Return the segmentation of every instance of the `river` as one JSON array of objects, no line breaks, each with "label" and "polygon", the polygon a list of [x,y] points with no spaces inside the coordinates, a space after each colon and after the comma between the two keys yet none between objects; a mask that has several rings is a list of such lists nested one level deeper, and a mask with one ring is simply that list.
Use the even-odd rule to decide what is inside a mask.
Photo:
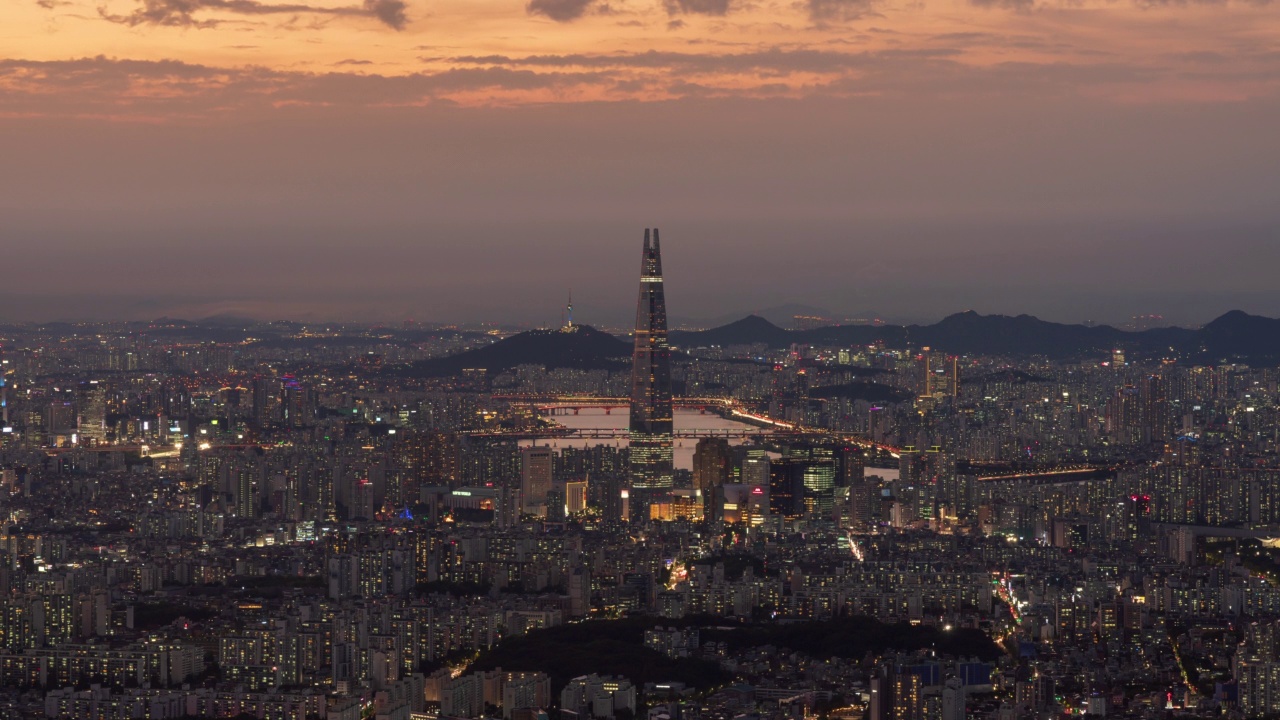
[{"label": "river", "polygon": [[[607,414],[605,408],[582,408],[577,414],[557,415],[552,418],[558,423],[572,429],[612,429],[623,430],[628,427],[629,419],[628,408],[615,408]],[[726,419],[713,413],[690,408],[675,408],[673,417],[675,431],[704,430],[740,430],[754,427],[748,424]],[[697,438],[675,438],[673,442],[673,464],[676,469],[691,470]],[[587,447],[603,444],[625,447],[628,441],[624,438],[603,440],[590,438],[580,439],[558,439],[537,440],[537,444],[550,444],[553,448],[574,447]],[[736,445],[744,444],[747,440],[740,438],[730,438],[729,443]],[[533,445],[533,441],[521,441],[521,446]]]}]

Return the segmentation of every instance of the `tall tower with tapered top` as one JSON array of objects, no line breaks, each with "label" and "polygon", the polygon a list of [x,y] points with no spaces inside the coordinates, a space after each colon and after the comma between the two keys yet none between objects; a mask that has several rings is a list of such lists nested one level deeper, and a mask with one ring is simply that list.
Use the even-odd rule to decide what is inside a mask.
[{"label": "tall tower with tapered top", "polygon": [[673,487],[672,446],[673,424],[670,357],[658,231],[645,229],[642,259],[633,361],[629,435],[632,496],[636,511],[633,515],[643,519],[652,500],[667,493]]}]

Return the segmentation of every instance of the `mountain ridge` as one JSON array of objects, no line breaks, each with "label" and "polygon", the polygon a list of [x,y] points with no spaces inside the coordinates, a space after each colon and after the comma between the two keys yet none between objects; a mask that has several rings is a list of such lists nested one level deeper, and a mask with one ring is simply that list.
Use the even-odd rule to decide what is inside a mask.
[{"label": "mountain ridge", "polygon": [[687,348],[713,346],[764,344],[771,348],[784,348],[793,344],[851,346],[881,342],[893,348],[934,346],[947,353],[1026,356],[1039,355],[1061,360],[1108,352],[1114,348],[1166,355],[1170,353],[1199,359],[1275,363],[1280,361],[1280,320],[1231,310],[1198,329],[1170,327],[1136,331],[1123,330],[1111,326],[1057,323],[1027,315],[983,315],[970,310],[952,314],[931,325],[837,325],[805,330],[786,330],[755,316],[705,331],[672,331],[672,345]]},{"label": "mountain ridge", "polygon": [[[1061,360],[1108,357],[1117,348],[1150,358],[1178,356],[1211,364],[1226,361],[1280,365],[1280,320],[1234,311],[1226,313],[1200,329],[1164,328],[1130,332],[1109,326],[1055,323],[1027,315],[985,315],[969,311],[952,314],[931,325],[837,325],[804,330],[787,330],[754,313],[723,326],[699,331],[671,331],[670,337],[673,349],[759,345],[778,350],[797,345],[852,347],[881,343],[892,349],[931,347],[950,354],[975,354],[1020,357],[1040,356]],[[409,377],[436,377],[460,374],[465,369],[484,368],[491,372],[501,372],[520,365],[538,365],[548,368],[623,369],[632,352],[632,342],[584,325],[569,333],[559,330],[533,330],[513,335],[488,345],[448,356],[418,361],[395,371]]]},{"label": "mountain ridge", "polygon": [[398,371],[401,375],[411,377],[439,377],[459,374],[464,370],[482,368],[490,372],[501,372],[522,365],[540,365],[546,368],[605,369],[620,367],[632,352],[632,344],[587,325],[578,325],[573,331],[551,330],[532,330],[513,335],[488,345],[447,356],[417,361]]}]

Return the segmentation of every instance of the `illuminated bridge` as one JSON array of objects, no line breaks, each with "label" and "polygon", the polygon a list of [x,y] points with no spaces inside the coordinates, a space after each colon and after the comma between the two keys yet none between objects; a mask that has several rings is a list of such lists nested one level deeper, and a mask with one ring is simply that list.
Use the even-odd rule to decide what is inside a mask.
[{"label": "illuminated bridge", "polygon": [[1004,472],[975,473],[975,481],[982,482],[1016,481],[1034,484],[1045,484],[1081,482],[1103,477],[1113,470],[1107,466],[1080,463],[1068,465],[1048,466],[1037,468],[1014,469]]},{"label": "illuminated bridge", "polygon": [[[498,431],[473,431],[464,433],[471,437],[482,437],[508,439],[593,439],[606,440],[629,439],[629,431],[624,428],[557,428]],[[672,434],[673,439],[694,439],[712,437],[731,439],[745,439],[773,435],[775,431],[762,428],[740,428],[736,429],[716,428],[702,429],[687,428],[675,430]]]},{"label": "illuminated bridge", "polygon": [[[811,428],[775,419],[746,410],[740,402],[730,397],[673,397],[673,407],[698,409],[704,412],[713,412],[725,418],[755,426],[750,429],[718,430],[677,430],[672,436],[676,438],[711,437],[748,438],[768,434],[806,435],[826,437],[867,449],[876,449],[898,457],[902,449],[876,442],[860,435],[820,428]],[[630,406],[629,398],[621,397],[538,394],[492,395],[494,399],[532,406],[547,416],[578,414],[583,408],[604,409],[606,414],[612,414],[612,410],[627,410]],[[555,430],[530,431],[508,435],[493,433],[472,433],[473,436],[516,437],[524,439],[572,437],[610,439],[628,437],[625,429],[595,429],[585,430],[559,428]]]},{"label": "illuminated bridge", "polygon": [[[672,400],[675,407],[699,410],[755,427],[730,429],[677,429],[673,434],[674,439],[713,437],[744,439],[765,436],[816,436],[830,438],[859,447],[887,452],[896,458],[901,449],[876,442],[860,435],[820,428],[811,428],[775,419],[749,411],[737,400],[720,397],[677,397]],[[494,399],[533,407],[543,416],[574,415],[585,409],[602,409],[607,413],[630,410],[629,398],[618,397],[540,394],[492,395]],[[609,439],[627,439],[628,431],[624,428],[595,428],[583,429],[556,427],[518,431],[470,432],[469,436],[520,439],[566,438]]]},{"label": "illuminated bridge", "polygon": [[[614,409],[630,409],[630,399],[625,397],[597,396],[522,394],[508,394],[506,395],[492,395],[493,399],[506,401],[518,405],[529,405],[548,414],[574,414],[583,409],[604,409],[608,415]],[[723,411],[741,406],[738,402],[729,398],[707,397],[678,397],[673,399],[673,407],[709,411]]]}]

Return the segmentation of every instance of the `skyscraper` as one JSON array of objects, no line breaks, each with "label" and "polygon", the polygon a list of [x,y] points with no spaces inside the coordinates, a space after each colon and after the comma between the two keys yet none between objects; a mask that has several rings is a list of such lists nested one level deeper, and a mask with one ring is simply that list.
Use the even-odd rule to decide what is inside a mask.
[{"label": "skyscraper", "polygon": [[89,445],[102,444],[106,439],[106,390],[95,381],[90,381],[89,388],[83,397],[78,433],[81,443]]},{"label": "skyscraper", "polygon": [[554,451],[548,446],[536,446],[523,449],[521,454],[522,476],[521,488],[522,494],[523,512],[532,514],[545,515],[548,498],[553,486],[554,466]]},{"label": "skyscraper", "polygon": [[958,367],[958,360],[956,356],[935,352],[930,352],[928,348],[924,348],[923,360],[925,377],[924,388],[924,394],[940,400],[947,397],[954,398],[958,395],[959,386]]},{"label": "skyscraper", "polygon": [[647,517],[647,507],[650,500],[669,491],[673,485],[672,450],[672,434],[673,430],[670,357],[658,231],[646,229],[645,233],[636,321],[629,432],[631,477],[639,518]]},{"label": "skyscraper", "polygon": [[9,428],[9,415],[6,373],[8,364],[8,360],[0,360],[0,427]]}]

